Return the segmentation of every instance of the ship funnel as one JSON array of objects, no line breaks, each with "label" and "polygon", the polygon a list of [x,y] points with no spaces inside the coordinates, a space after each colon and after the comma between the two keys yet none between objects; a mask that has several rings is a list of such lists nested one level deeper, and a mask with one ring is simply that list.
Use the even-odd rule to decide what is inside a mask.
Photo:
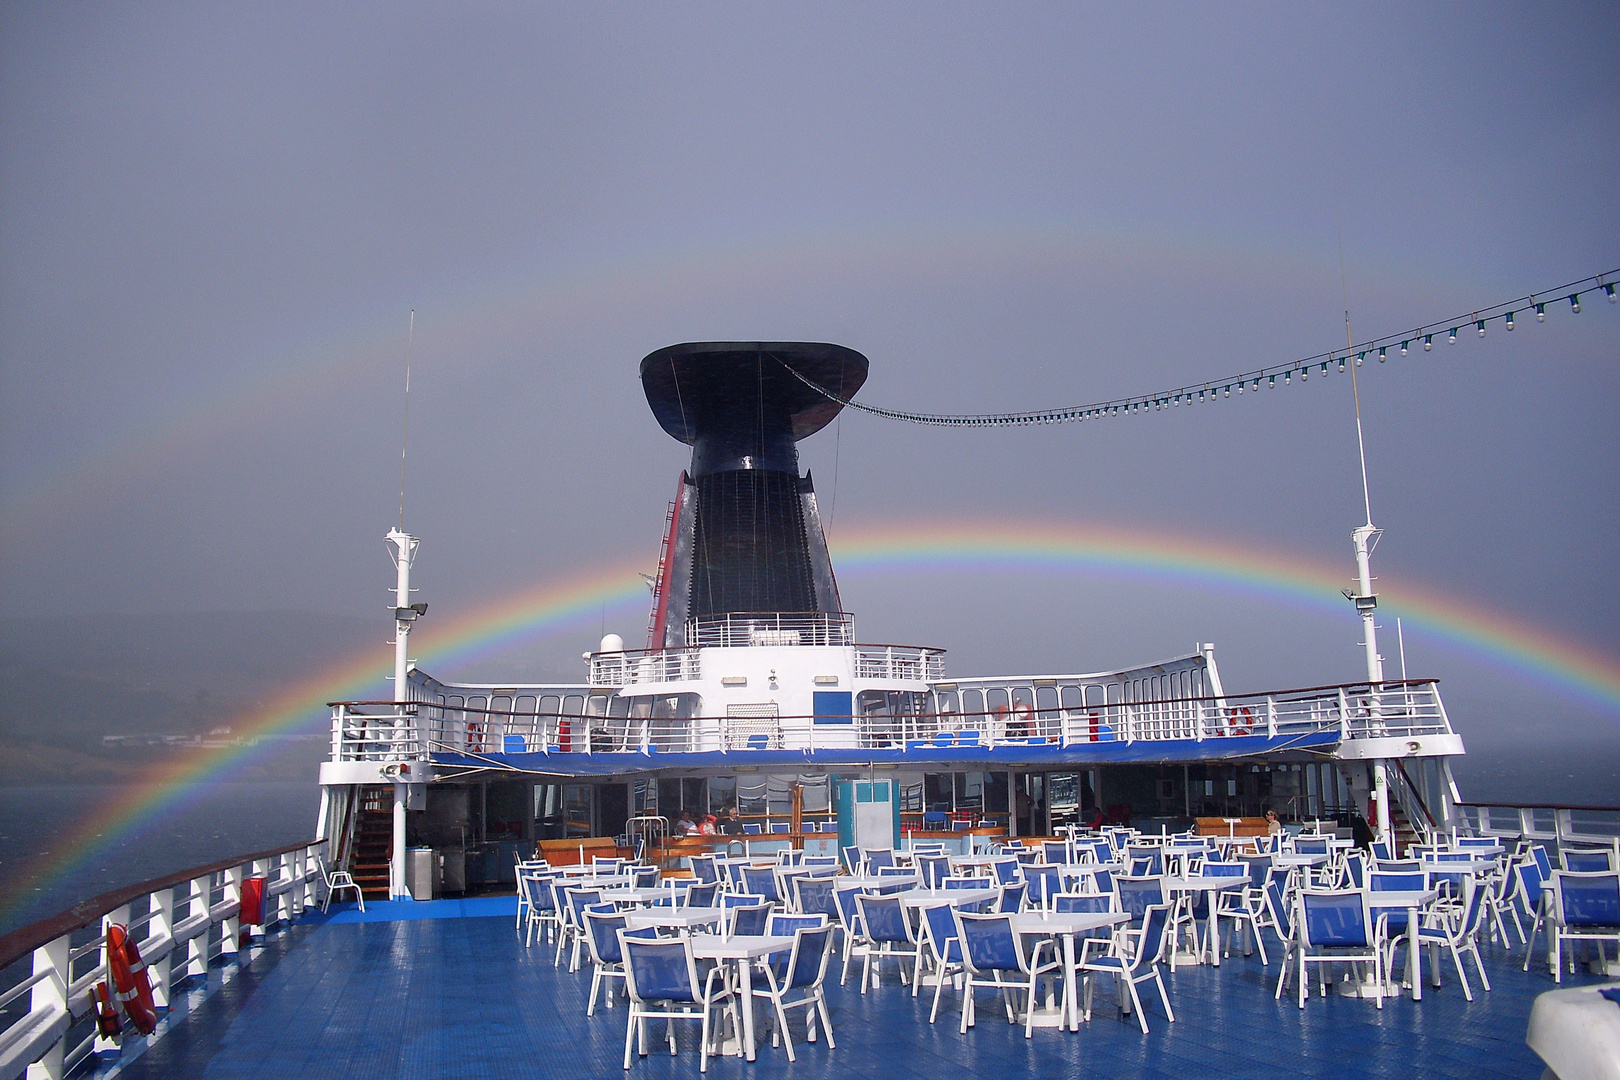
[{"label": "ship funnel", "polygon": [[640,374],[650,407],[666,433],[693,448],[690,468],[682,477],[660,567],[650,645],[666,648],[683,644],[687,620],[742,613],[835,612],[840,608],[810,476],[799,476],[796,443],[831,423],[843,406],[808,387],[793,372],[848,399],[866,380],[869,361],[856,351],[833,344],[790,342],[710,342],[674,345],[651,353],[641,363]]}]

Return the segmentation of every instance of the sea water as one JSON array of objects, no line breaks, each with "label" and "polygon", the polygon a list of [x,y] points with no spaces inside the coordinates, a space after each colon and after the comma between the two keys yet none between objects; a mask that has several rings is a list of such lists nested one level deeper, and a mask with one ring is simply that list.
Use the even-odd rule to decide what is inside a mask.
[{"label": "sea water", "polygon": [[0,934],[62,911],[73,904],[111,890],[214,861],[309,840],[315,835],[320,789],[314,782],[262,782],[193,783],[179,787],[154,809],[146,801],[152,792],[148,787],[74,784],[0,787]]}]

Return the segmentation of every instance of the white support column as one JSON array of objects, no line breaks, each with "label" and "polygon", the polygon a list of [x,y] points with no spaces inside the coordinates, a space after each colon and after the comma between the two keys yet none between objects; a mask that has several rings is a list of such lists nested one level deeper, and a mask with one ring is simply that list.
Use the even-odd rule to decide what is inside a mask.
[{"label": "white support column", "polygon": [[1375,759],[1372,763],[1373,788],[1372,797],[1375,802],[1376,819],[1375,824],[1378,839],[1391,843],[1391,854],[1397,854],[1393,848],[1394,839],[1391,833],[1391,827],[1388,801],[1389,797],[1386,762],[1382,759]]},{"label": "white support column", "polygon": [[407,900],[412,898],[406,886],[406,825],[407,785],[396,778],[393,784],[393,828],[390,864],[390,898],[397,900]]}]

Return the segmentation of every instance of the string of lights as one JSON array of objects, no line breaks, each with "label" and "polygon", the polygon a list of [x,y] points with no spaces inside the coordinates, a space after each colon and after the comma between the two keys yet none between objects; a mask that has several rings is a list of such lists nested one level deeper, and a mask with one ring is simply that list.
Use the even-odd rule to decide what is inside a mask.
[{"label": "string of lights", "polygon": [[1393,348],[1403,358],[1416,346],[1431,352],[1437,335],[1453,346],[1470,330],[1484,338],[1491,323],[1501,323],[1511,332],[1521,317],[1532,314],[1537,322],[1545,322],[1548,306],[1566,306],[1573,315],[1582,312],[1582,295],[1600,290],[1610,303],[1616,302],[1620,268],[1447,319],[1427,323],[1399,333],[1380,336],[1352,346],[1201,383],[1185,385],[1160,392],[1064,407],[1014,412],[967,414],[925,414],[888,409],[848,399],[818,384],[789,366],[790,373],[821,395],[848,408],[889,419],[928,425],[966,427],[1001,427],[1069,423],[1217,400],[1250,391],[1307,382],[1314,369],[1322,377],[1335,367],[1342,373],[1349,361],[1360,367],[1369,356],[1386,363]]}]

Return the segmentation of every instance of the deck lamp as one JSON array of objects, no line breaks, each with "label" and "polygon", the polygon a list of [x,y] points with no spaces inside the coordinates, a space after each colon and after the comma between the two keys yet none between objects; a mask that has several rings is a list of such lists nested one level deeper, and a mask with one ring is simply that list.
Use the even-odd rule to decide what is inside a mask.
[{"label": "deck lamp", "polygon": [[1381,346],[1379,349],[1378,359],[1380,363],[1387,362],[1387,347]]},{"label": "deck lamp", "polygon": [[1432,350],[1432,334],[1425,334],[1424,339],[1424,349],[1426,352]]},{"label": "deck lamp", "polygon": [[1476,320],[1476,327],[1480,337],[1484,337],[1486,333],[1486,327],[1485,320]]},{"label": "deck lamp", "polygon": [[1568,298],[1573,313],[1578,314],[1581,310],[1579,299],[1579,293],[1572,293]]},{"label": "deck lamp", "polygon": [[1611,283],[1605,283],[1603,286],[1606,295],[1609,302],[1614,303],[1620,300],[1617,294],[1615,285]]},{"label": "deck lamp", "polygon": [[1455,344],[1457,339],[1458,327],[1452,327],[1449,332],[1449,344]]},{"label": "deck lamp", "polygon": [[1403,340],[1400,345],[1400,355],[1404,357],[1408,354],[1409,341]]},{"label": "deck lamp", "polygon": [[1506,314],[1505,319],[1506,325],[1506,329],[1511,332],[1514,328],[1514,318],[1515,312],[1509,310]]}]

